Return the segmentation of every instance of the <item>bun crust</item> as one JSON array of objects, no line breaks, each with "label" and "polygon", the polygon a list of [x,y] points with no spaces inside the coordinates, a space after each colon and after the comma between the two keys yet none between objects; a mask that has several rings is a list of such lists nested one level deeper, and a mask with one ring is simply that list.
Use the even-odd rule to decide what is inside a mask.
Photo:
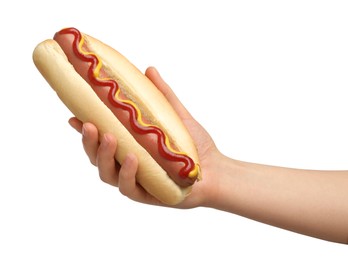
[{"label": "bun crust", "polygon": [[[178,186],[156,162],[146,150],[140,146],[130,133],[118,120],[110,110],[99,98],[85,80],[76,72],[58,43],[53,40],[46,40],[38,45],[33,52],[33,58],[35,65],[62,101],[77,118],[84,122],[91,122],[97,127],[101,134],[110,133],[117,137],[118,143],[118,147],[115,158],[121,165],[128,153],[133,153],[137,156],[139,163],[137,175],[137,181],[145,190],[165,204],[172,205],[180,203],[190,192],[192,187],[183,188]],[[128,90],[134,102],[141,100],[147,105],[138,104],[143,109],[147,116],[156,115],[159,111],[163,111],[157,118],[153,118],[166,133],[170,136],[178,136],[173,138],[176,146],[184,151],[196,162],[198,162],[198,158],[195,146],[180,119],[163,96],[156,87],[149,87],[150,91],[145,91],[139,92],[134,86],[141,84],[152,84],[139,70],[130,63],[121,55],[110,47],[87,35],[84,35],[89,43],[91,48],[96,50],[114,76],[120,80],[122,86],[130,86]],[[110,59],[118,59],[123,65],[119,67],[114,67]],[[153,102],[154,99],[160,102]]]}]

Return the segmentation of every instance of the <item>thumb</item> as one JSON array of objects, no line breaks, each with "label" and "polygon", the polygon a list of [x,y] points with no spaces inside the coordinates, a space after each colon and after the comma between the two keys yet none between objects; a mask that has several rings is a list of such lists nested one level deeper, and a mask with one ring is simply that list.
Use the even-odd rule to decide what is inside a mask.
[{"label": "thumb", "polygon": [[150,67],[146,70],[145,74],[163,94],[171,105],[182,120],[192,118],[191,114],[188,111],[181,102],[170,87],[169,86],[162,78],[156,68],[152,67]]}]

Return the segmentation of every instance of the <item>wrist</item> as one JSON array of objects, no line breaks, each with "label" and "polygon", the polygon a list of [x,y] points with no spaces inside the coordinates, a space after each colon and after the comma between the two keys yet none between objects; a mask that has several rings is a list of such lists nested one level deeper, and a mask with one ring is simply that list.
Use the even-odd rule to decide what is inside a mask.
[{"label": "wrist", "polygon": [[207,177],[207,190],[204,202],[203,201],[202,206],[207,207],[213,208],[218,210],[231,211],[231,207],[234,203],[232,202],[237,194],[238,183],[239,183],[238,177],[244,166],[239,162],[224,155],[218,151],[212,158],[211,169],[208,169],[209,173]]}]

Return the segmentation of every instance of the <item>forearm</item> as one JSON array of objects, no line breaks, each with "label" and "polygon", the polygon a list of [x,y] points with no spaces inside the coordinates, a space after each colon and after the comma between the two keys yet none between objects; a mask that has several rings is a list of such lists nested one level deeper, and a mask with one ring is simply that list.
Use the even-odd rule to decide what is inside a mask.
[{"label": "forearm", "polygon": [[220,165],[221,181],[217,185],[218,191],[210,202],[209,206],[243,216],[275,226],[312,236],[328,240],[344,243],[348,243],[348,171],[314,171],[285,168],[235,161],[225,157]]}]

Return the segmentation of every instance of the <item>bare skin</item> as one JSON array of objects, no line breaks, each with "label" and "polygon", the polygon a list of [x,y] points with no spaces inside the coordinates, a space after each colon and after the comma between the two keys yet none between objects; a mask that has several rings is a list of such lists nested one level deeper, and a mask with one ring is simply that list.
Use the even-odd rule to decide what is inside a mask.
[{"label": "bare skin", "polygon": [[[175,207],[180,208],[208,207],[229,212],[275,226],[317,238],[342,243],[348,243],[348,171],[327,171],[296,169],[257,164],[234,160],[221,153],[210,136],[205,130],[190,114],[167,84],[163,80],[155,68],[151,67],[146,70],[146,75],[166,97],[183,121],[190,133],[198,149],[203,176],[203,180],[195,184],[189,197]],[[98,167],[101,180],[111,185],[118,187],[120,192],[131,199],[142,203],[165,206],[149,194],[136,182],[137,159],[132,153],[128,155],[122,167],[115,162],[114,155],[117,148],[117,141],[111,134],[106,134],[99,139],[98,129],[92,124],[88,123],[82,124],[77,118],[72,118],[68,121],[72,127],[82,134],[83,147],[92,164]]]}]

